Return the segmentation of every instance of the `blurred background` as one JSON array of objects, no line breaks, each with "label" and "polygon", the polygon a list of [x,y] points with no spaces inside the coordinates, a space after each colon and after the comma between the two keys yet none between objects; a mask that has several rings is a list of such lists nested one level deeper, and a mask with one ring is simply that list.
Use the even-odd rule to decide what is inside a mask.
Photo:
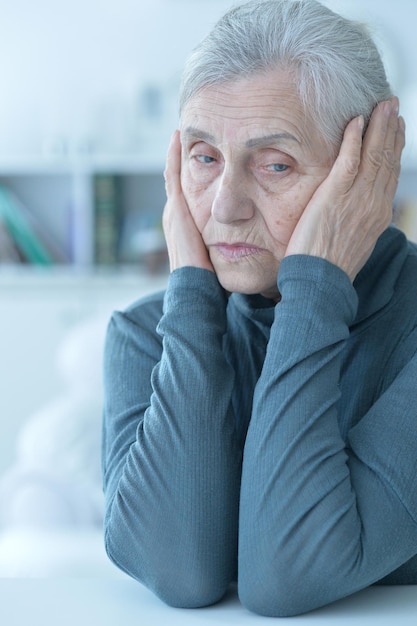
[{"label": "blurred background", "polygon": [[[177,124],[177,94],[182,66],[187,55],[225,10],[236,3],[225,0],[0,0],[0,223],[0,575],[42,575],[68,571],[70,545],[72,572],[105,571],[100,534],[101,514],[100,468],[101,360],[104,332],[110,313],[146,293],[164,287],[168,270],[160,217],[165,199],[162,173],[168,141]],[[414,0],[326,0],[328,7],[368,23],[383,55],[391,84],[401,100],[401,109],[407,124],[407,145],[396,203],[401,227],[417,241],[417,46],[415,40],[417,5]],[[86,538],[80,556],[68,540],[66,552],[59,532],[72,527],[91,532],[95,539]],[[32,533],[48,529],[49,550],[41,550]],[[51,530],[58,534],[53,544]],[[88,561],[88,546],[94,546]]]}]

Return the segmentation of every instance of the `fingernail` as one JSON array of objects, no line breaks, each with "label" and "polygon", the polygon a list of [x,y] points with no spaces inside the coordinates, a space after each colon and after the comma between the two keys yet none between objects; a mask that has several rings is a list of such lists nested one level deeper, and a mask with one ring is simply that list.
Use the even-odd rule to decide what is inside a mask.
[{"label": "fingernail", "polygon": [[393,111],[393,102],[392,100],[388,100],[383,103],[383,108],[384,114],[388,117],[390,117]]},{"label": "fingernail", "polygon": [[395,97],[391,100],[392,106],[392,107],[391,111],[393,115],[398,115],[399,111],[399,99],[396,97]]},{"label": "fingernail", "polygon": [[359,115],[361,116],[358,116],[357,121],[359,127],[362,132],[364,128],[364,119],[363,115]]}]

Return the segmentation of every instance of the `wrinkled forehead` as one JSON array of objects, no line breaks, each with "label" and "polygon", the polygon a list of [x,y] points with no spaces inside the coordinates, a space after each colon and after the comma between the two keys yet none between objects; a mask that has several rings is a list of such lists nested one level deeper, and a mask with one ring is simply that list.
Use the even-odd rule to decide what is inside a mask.
[{"label": "wrinkled forehead", "polygon": [[191,97],[183,109],[181,120],[181,132],[190,134],[190,129],[198,129],[201,136],[206,135],[208,139],[220,141],[246,143],[263,136],[278,135],[291,142],[297,143],[305,149],[314,153],[324,150],[324,143],[318,128],[311,116],[305,110],[291,76],[286,72],[275,70],[270,72],[218,83],[202,89]]}]

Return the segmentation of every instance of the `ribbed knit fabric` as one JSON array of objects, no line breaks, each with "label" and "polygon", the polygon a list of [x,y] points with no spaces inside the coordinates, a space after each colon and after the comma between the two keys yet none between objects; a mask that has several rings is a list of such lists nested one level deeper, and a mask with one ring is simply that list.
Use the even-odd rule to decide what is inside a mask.
[{"label": "ribbed knit fabric", "polygon": [[237,575],[240,599],[251,610],[265,615],[292,616],[336,600],[373,583],[417,583],[417,251],[396,228],[390,228],[381,236],[372,256],[352,286],[345,272],[322,259],[303,255],[284,258],[277,280],[282,299],[276,306],[260,296],[226,295],[212,272],[189,267],[171,273],[166,293],[148,297],[113,315],[109,326],[105,355],[105,400],[103,430],[103,471],[106,500],[105,537],[107,553],[116,564],[173,606],[195,607],[217,602]]}]

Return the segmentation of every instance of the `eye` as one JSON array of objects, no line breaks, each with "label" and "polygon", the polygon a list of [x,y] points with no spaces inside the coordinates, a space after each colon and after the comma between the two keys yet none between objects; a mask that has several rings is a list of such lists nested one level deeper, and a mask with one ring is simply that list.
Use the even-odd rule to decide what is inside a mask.
[{"label": "eye", "polygon": [[200,154],[196,154],[198,155],[194,155],[194,159],[200,163],[203,164],[209,164],[215,161],[216,160],[215,158],[208,155]]},{"label": "eye", "polygon": [[282,172],[286,171],[289,167],[288,165],[281,163],[275,163],[268,166],[268,169],[272,170],[274,172]]}]

